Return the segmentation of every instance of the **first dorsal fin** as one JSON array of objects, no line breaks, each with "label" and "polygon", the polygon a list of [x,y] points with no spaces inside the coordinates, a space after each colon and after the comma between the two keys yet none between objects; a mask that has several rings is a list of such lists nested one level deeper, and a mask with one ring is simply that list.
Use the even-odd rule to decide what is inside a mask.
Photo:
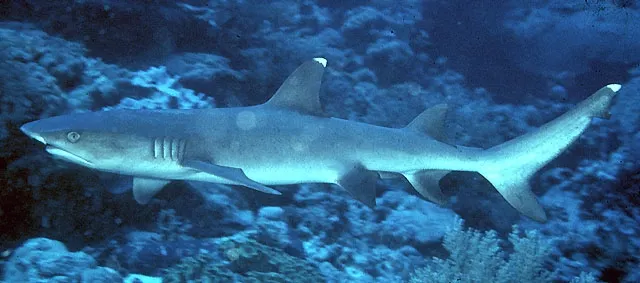
[{"label": "first dorsal fin", "polygon": [[285,81],[271,99],[267,101],[264,105],[272,106],[291,110],[311,115],[316,115],[321,116],[323,112],[320,105],[319,94],[322,76],[328,60],[321,58],[315,58],[304,63],[295,70]]},{"label": "first dorsal fin", "polygon": [[430,136],[437,140],[442,142],[446,142],[446,135],[444,129],[445,122],[448,105],[446,104],[439,104],[429,108],[424,111],[405,127],[405,128],[413,130],[420,132],[425,133]]}]

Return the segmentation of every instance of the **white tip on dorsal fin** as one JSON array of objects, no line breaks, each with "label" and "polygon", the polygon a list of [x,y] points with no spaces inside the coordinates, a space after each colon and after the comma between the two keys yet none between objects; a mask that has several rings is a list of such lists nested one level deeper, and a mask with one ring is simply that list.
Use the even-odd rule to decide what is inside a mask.
[{"label": "white tip on dorsal fin", "polygon": [[327,60],[326,59],[321,57],[317,57],[317,58],[312,59],[317,62],[318,62],[324,66],[322,67],[326,67],[327,63]]},{"label": "white tip on dorsal fin", "polygon": [[285,81],[271,99],[267,101],[264,105],[272,106],[312,115],[323,116],[319,98],[319,92],[323,73],[327,63],[327,60],[323,58],[315,58],[304,63],[295,70]]},{"label": "white tip on dorsal fin", "polygon": [[427,109],[417,116],[413,121],[408,124],[405,128],[420,132],[425,133],[430,136],[437,140],[442,142],[446,142],[446,136],[444,130],[445,120],[448,107],[447,104],[438,104]]}]

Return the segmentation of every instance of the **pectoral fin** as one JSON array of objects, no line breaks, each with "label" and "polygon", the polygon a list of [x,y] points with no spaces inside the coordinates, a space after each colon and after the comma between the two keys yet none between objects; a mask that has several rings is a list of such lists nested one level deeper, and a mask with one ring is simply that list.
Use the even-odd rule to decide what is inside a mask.
[{"label": "pectoral fin", "polygon": [[235,183],[240,184],[255,190],[270,194],[281,195],[280,192],[250,179],[246,175],[240,168],[228,167],[214,164],[206,162],[199,160],[185,160],[182,164],[183,166],[188,167],[199,170],[218,177],[229,181]]},{"label": "pectoral fin", "polygon": [[341,179],[336,183],[346,190],[350,192],[353,196],[355,198],[372,209],[376,204],[376,182],[379,176],[377,172],[368,170],[360,167],[350,171],[341,178]]},{"label": "pectoral fin", "polygon": [[156,194],[167,184],[171,181],[167,181],[169,180],[154,179],[135,177],[133,180],[133,191],[134,199],[140,204],[147,204],[152,198]]}]

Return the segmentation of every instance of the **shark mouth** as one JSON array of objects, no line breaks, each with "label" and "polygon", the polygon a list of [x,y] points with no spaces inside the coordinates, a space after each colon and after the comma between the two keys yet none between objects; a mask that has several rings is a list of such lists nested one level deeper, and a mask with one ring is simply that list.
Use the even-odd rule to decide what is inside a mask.
[{"label": "shark mouth", "polygon": [[93,163],[89,162],[89,161],[81,157],[64,150],[57,147],[51,145],[47,145],[46,147],[46,151],[51,154],[55,156],[74,163],[84,165],[89,167],[93,167]]}]

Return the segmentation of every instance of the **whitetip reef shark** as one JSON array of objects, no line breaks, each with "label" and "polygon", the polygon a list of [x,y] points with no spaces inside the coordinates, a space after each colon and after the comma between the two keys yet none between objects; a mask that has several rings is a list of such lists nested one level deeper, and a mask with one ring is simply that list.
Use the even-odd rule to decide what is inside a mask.
[{"label": "whitetip reef shark", "polygon": [[452,145],[444,141],[443,133],[446,105],[437,105],[425,110],[404,128],[391,128],[329,117],[323,113],[319,100],[321,79],[328,60],[316,57],[304,63],[293,72],[265,104],[246,107],[181,110],[118,110],[72,114],[42,119],[22,125],[21,129],[26,135],[45,144],[47,152],[64,160],[97,170],[133,176],[133,196],[138,203],[146,203],[171,180],[201,181],[245,186],[269,194],[281,193],[267,186],[308,183],[327,183],[336,184],[347,190],[358,200],[370,207],[375,205],[377,179],[402,175],[425,199],[442,205],[446,200],[439,186],[439,180],[450,171],[475,171],[484,176],[515,209],[533,220],[544,222],[548,217],[529,187],[529,179],[536,171],[556,157],[580,136],[594,117],[609,118],[608,108],[621,85],[611,84],[603,87],[571,110],[532,132],[485,150]]}]

